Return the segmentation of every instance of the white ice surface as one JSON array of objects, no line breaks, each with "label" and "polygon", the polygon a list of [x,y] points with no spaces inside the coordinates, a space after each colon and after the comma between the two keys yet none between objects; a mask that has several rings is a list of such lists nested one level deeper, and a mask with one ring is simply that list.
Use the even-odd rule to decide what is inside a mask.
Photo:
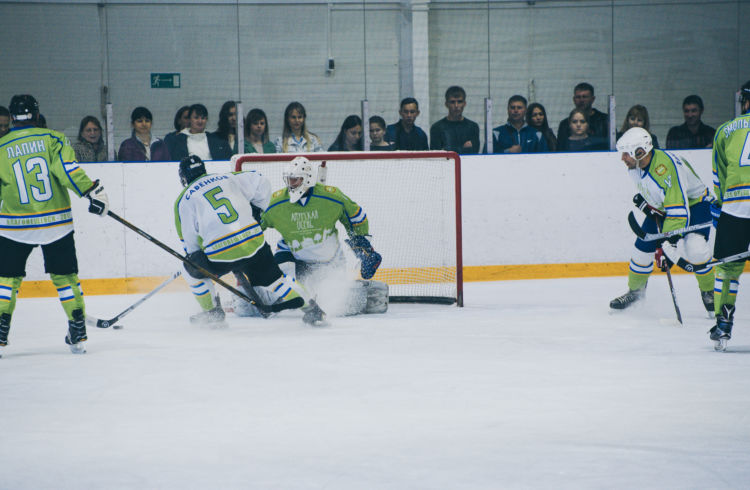
[{"label": "white ice surface", "polygon": [[[466,307],[392,305],[388,314],[333,319],[329,328],[306,327],[295,312],[268,320],[230,317],[228,329],[214,330],[192,326],[186,320],[198,307],[188,293],[160,293],[127,316],[122,330],[89,328],[88,354],[75,357],[64,344],[65,324],[57,299],[20,299],[7,348],[0,362],[0,489],[132,488],[369,489],[749,488],[750,479],[750,307],[740,299],[733,337],[727,353],[715,353],[705,333],[713,322],[704,317],[694,277],[675,277],[686,326],[676,328],[665,277],[652,277],[646,302],[625,312],[609,313],[608,300],[625,291],[625,277],[466,284]],[[140,296],[88,296],[88,313],[105,319],[114,316]]]}]

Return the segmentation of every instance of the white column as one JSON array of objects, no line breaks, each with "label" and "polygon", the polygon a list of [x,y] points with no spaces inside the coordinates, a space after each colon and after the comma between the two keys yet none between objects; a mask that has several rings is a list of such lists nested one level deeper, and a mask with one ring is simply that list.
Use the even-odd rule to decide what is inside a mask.
[{"label": "white column", "polygon": [[399,58],[400,98],[413,97],[417,99],[421,113],[416,123],[428,133],[430,124],[429,99],[429,0],[404,0],[402,4],[401,33]]}]

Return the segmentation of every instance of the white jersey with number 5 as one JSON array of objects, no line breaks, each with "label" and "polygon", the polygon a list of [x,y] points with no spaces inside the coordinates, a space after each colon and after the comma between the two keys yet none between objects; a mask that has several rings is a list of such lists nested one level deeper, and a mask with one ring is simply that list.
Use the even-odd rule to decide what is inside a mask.
[{"label": "white jersey with number 5", "polygon": [[175,220],[177,231],[187,254],[203,249],[210,261],[223,262],[234,261],[254,255],[265,242],[262,230],[252,213],[251,203],[262,210],[266,208],[270,200],[271,189],[269,181],[257,171],[220,174],[207,174],[193,181],[182,192],[175,202]]}]

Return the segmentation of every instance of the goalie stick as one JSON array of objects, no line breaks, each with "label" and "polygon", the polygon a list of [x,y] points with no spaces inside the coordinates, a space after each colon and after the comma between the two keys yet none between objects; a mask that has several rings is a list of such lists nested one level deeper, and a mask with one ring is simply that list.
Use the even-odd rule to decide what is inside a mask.
[{"label": "goalie stick", "polygon": [[99,328],[109,328],[110,326],[114,329],[123,328],[120,326],[116,325],[116,322],[126,315],[155,294],[172,282],[181,275],[181,271],[177,271],[150,292],[141,298],[132,305],[114,317],[108,320],[100,319],[87,315],[85,317],[85,321],[88,326],[95,326]]},{"label": "goalie stick", "polygon": [[186,264],[188,264],[198,270],[206,277],[210,279],[244,300],[249,302],[256,306],[260,311],[274,312],[279,311],[276,307],[282,305],[275,305],[271,306],[259,304],[242,292],[233,287],[214,274],[182,255],[162,242],[156,239],[143,230],[116,214],[110,210],[106,213],[114,219],[164,250]]},{"label": "goalie stick", "polygon": [[628,222],[631,229],[638,237],[644,241],[651,241],[667,239],[667,238],[711,227],[712,223],[710,222],[693,225],[663,233],[648,233],[644,230],[642,228],[638,222],[632,211],[628,214]]}]

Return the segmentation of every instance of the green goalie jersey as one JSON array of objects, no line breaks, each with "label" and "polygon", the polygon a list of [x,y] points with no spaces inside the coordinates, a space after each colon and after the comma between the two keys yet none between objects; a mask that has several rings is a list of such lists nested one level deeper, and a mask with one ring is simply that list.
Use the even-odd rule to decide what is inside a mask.
[{"label": "green goalie jersey", "polygon": [[50,243],[73,231],[71,204],[69,190],[80,197],[92,187],[93,183],[76,161],[74,151],[64,134],[48,129],[29,126],[14,129],[0,139],[0,235],[15,241],[32,244],[43,244]]},{"label": "green goalie jersey", "polygon": [[264,229],[271,227],[276,229],[282,235],[282,239],[278,244],[279,251],[290,251],[296,259],[306,262],[321,263],[327,262],[334,258],[340,247],[336,226],[336,222],[342,223],[345,229],[353,234],[366,235],[369,231],[367,217],[363,209],[337,188],[317,183],[305,196],[295,203],[290,203],[288,189],[284,188],[273,193],[269,206],[263,214],[261,225]]},{"label": "green goalie jersey", "polygon": [[712,164],[714,189],[718,202],[721,206],[722,212],[741,218],[750,218],[750,114],[746,114],[720,126],[717,130],[714,139]]}]

